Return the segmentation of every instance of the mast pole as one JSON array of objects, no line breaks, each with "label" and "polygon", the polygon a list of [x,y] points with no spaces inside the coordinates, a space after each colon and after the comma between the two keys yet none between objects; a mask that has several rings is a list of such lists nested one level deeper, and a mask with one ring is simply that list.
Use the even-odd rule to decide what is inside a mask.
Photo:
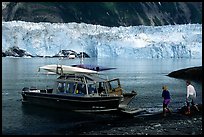
[{"label": "mast pole", "polygon": [[82,45],[82,65],[83,63],[83,43]]},{"label": "mast pole", "polygon": [[80,64],[83,64],[83,44],[81,42],[82,47],[82,51]]}]

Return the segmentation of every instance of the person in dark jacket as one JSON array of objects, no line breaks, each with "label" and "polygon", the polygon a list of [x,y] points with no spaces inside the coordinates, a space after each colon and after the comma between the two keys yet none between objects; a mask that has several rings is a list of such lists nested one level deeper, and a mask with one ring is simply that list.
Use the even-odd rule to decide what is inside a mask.
[{"label": "person in dark jacket", "polygon": [[170,94],[168,90],[167,86],[163,86],[162,88],[163,92],[162,90],[163,104],[163,116],[165,117],[166,116],[166,112],[167,112],[171,113],[168,107],[169,104],[171,99],[170,96]]}]

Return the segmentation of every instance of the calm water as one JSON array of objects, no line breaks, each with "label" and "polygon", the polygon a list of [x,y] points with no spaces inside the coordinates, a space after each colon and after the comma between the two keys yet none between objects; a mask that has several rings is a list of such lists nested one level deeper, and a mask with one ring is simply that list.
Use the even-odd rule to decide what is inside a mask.
[{"label": "calm water", "polygon": [[[24,86],[44,86],[51,85],[55,76],[48,77],[45,75],[38,75],[37,72],[39,66],[51,64],[57,64],[57,63],[66,65],[79,64],[79,59],[67,60],[59,60],[56,58],[2,58],[2,134],[17,134],[21,135],[25,134],[29,135],[50,134],[62,134],[65,132],[68,134],[72,134],[76,127],[82,123],[108,120],[111,122],[116,116],[101,114],[100,115],[94,114],[83,114],[66,111],[34,106],[25,106],[21,104],[21,97],[20,92]],[[128,92],[134,90],[138,93],[135,99],[131,102],[130,106],[135,107],[139,107],[147,109],[161,109],[162,105],[161,89],[163,85],[167,85],[171,94],[172,100],[170,107],[173,109],[183,106],[185,101],[186,91],[185,81],[181,79],[169,78],[171,77],[165,76],[172,71],[184,68],[198,66],[202,66],[202,59],[138,59],[134,60],[128,59],[85,59],[84,64],[88,63],[91,64],[98,64],[102,66],[116,67],[117,69],[104,72],[110,78],[119,77],[123,88]],[[192,82],[196,89],[198,97],[197,99],[197,103],[202,103],[202,83]],[[100,122],[95,125],[100,127]]]}]

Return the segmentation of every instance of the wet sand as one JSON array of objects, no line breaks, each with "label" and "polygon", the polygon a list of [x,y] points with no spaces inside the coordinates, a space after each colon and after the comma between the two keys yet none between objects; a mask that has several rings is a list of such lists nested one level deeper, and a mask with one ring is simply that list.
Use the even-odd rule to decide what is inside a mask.
[{"label": "wet sand", "polygon": [[186,115],[179,113],[175,113],[169,114],[165,117],[164,117],[160,114],[153,115],[149,116],[135,117],[137,116],[125,116],[127,115],[117,117],[107,120],[103,120],[91,123],[83,123],[76,125],[76,128],[72,130],[72,132],[67,131],[63,134],[70,135],[202,135],[202,107],[200,111],[201,112],[193,112],[192,115]]}]

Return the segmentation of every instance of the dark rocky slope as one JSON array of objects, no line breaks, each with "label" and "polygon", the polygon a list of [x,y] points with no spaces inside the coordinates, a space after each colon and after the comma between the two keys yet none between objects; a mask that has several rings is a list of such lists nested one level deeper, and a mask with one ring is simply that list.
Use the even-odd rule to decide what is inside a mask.
[{"label": "dark rocky slope", "polygon": [[121,26],[150,25],[155,26],[160,25],[179,24],[198,23],[202,23],[202,2],[2,2],[2,20],[7,21],[18,20],[34,22],[43,22],[62,23],[75,22],[80,23],[82,22],[90,24],[97,24],[107,26]]}]

